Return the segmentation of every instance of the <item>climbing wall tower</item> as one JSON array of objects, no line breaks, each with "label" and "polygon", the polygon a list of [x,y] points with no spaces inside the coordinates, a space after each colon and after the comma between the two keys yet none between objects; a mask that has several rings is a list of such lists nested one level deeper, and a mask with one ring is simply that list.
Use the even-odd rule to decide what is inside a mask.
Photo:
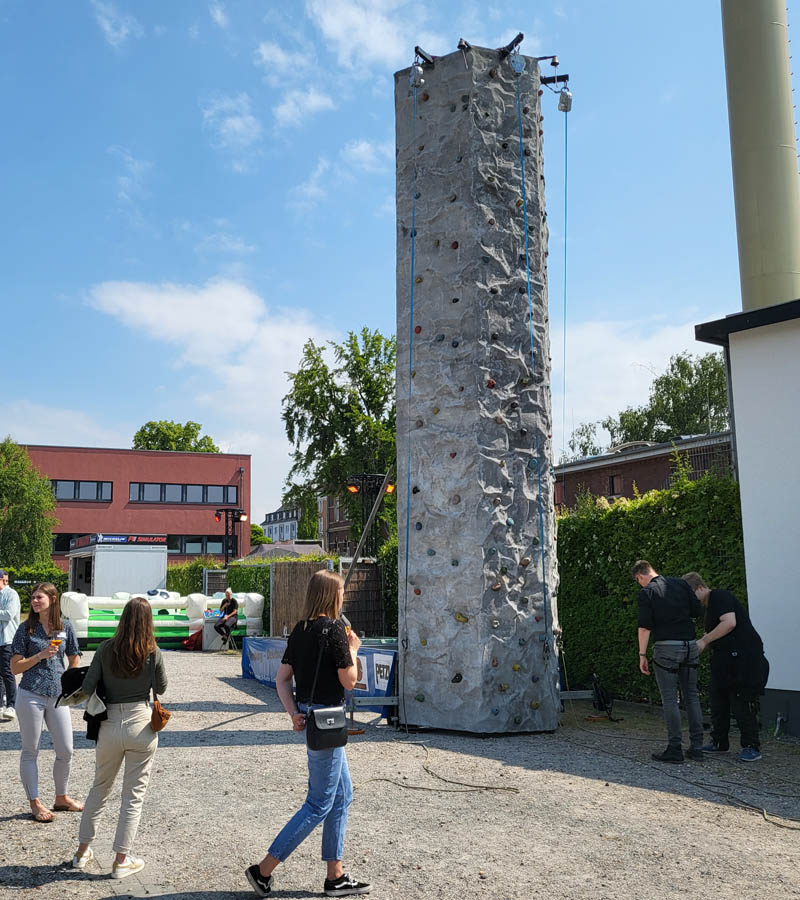
[{"label": "climbing wall tower", "polygon": [[537,60],[471,47],[436,60],[414,76],[413,67],[395,74],[397,165],[397,338],[400,691],[400,719],[408,724],[484,733],[555,730],[559,705],[558,664],[555,649],[557,571],[552,494],[550,369],[546,281],[546,232],[539,73]]}]

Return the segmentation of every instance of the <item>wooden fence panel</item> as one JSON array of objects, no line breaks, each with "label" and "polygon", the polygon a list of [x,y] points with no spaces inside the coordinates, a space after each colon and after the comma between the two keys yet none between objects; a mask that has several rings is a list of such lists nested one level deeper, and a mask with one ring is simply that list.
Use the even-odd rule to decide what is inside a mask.
[{"label": "wooden fence panel", "polygon": [[373,637],[383,636],[385,629],[381,578],[378,563],[361,563],[356,566],[346,591],[343,611],[358,634]]}]

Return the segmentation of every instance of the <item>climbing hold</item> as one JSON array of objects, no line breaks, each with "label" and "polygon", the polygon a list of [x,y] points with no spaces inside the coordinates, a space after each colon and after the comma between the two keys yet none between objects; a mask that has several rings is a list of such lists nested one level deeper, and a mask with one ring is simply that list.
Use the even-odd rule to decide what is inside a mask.
[{"label": "climbing hold", "polygon": [[453,559],[452,561],[451,559],[451,566],[456,567],[459,565],[459,561],[457,559]]},{"label": "climbing hold", "polygon": [[499,708],[495,707],[496,708],[492,708],[491,713],[492,711],[492,715],[496,716],[499,715]]},{"label": "climbing hold", "polygon": [[499,465],[501,468],[505,468],[505,461],[503,460],[501,460],[499,464]]},{"label": "climbing hold", "polygon": [[521,566],[526,567],[531,564],[531,558],[529,557],[525,557],[521,559],[520,564]]},{"label": "climbing hold", "polygon": [[455,612],[454,616],[457,621],[461,623],[465,623],[469,622],[469,617],[464,614],[460,612]]},{"label": "climbing hold", "polygon": [[509,572],[507,566],[503,565],[500,569],[500,573],[501,575],[505,575]]},{"label": "climbing hold", "polygon": [[457,195],[454,193],[450,195],[449,200],[451,203],[455,202],[457,198]]},{"label": "climbing hold", "polygon": [[522,716],[517,714],[514,718],[514,720],[515,724],[519,725],[522,721]]},{"label": "climbing hold", "polygon": [[435,239],[434,242],[434,247],[439,247],[441,242],[440,241],[439,239]]},{"label": "climbing hold", "polygon": [[529,598],[525,597],[521,597],[519,601],[521,605],[527,605],[529,602]]},{"label": "climbing hold", "polygon": [[536,622],[541,622],[542,620],[542,616],[538,616],[538,615],[534,617]]},{"label": "climbing hold", "polygon": [[449,454],[451,459],[453,459],[457,456],[457,452],[454,451]]},{"label": "climbing hold", "polygon": [[521,378],[520,381],[520,385],[524,387],[528,386],[531,382],[530,383],[530,379],[525,378]]},{"label": "climbing hold", "polygon": [[532,545],[537,546],[538,546],[540,542],[538,537],[534,536],[531,539],[531,541]]},{"label": "climbing hold", "polygon": [[456,108],[456,104],[451,104],[450,106],[450,110],[451,112],[455,112],[457,107]]},{"label": "climbing hold", "polygon": [[415,525],[415,529],[418,531],[421,531],[423,527],[422,523],[421,522],[417,522]]},{"label": "climbing hold", "polygon": [[454,299],[453,297],[451,303],[458,303],[460,300],[460,298],[456,297]]},{"label": "climbing hold", "polygon": [[487,551],[488,555],[492,555],[497,553],[497,548],[493,547],[490,547]]},{"label": "climbing hold", "polygon": [[440,334],[435,337],[435,341],[437,342],[441,342],[444,340],[445,336],[444,334]]},{"label": "climbing hold", "polygon": [[470,98],[469,94],[467,94],[461,96],[461,102],[464,103],[468,103]]},{"label": "climbing hold", "polygon": [[529,111],[529,107],[525,106],[522,110],[523,114],[527,114]]},{"label": "climbing hold", "polygon": [[463,675],[460,673],[456,673],[451,680],[451,682],[456,684],[460,683],[463,679]]},{"label": "climbing hold", "polygon": [[509,408],[513,411],[517,409],[519,404],[515,401],[513,401],[509,404]]},{"label": "climbing hold", "polygon": [[419,284],[423,282],[423,276],[417,276],[415,279],[415,283]]},{"label": "climbing hold", "polygon": [[425,91],[422,95],[422,99],[425,103],[426,102],[429,100],[429,94],[426,92]]},{"label": "climbing hold", "polygon": [[496,507],[501,505],[502,501],[500,497],[495,497],[493,500],[493,505]]},{"label": "climbing hold", "polygon": [[495,423],[500,425],[504,424],[504,420],[503,417],[498,415],[494,418]]},{"label": "climbing hold", "polygon": [[435,555],[436,553],[436,551],[434,549],[430,548],[427,551],[427,555],[431,557]]},{"label": "climbing hold", "polygon": [[459,342],[458,340],[454,340],[450,343],[453,348],[457,348],[459,346]]},{"label": "climbing hold", "polygon": [[421,637],[420,642],[422,646],[427,646],[427,640],[426,638],[422,638]]},{"label": "climbing hold", "polygon": [[518,642],[520,647],[525,646],[526,642],[526,639],[524,638],[519,638]]},{"label": "climbing hold", "polygon": [[501,683],[498,688],[500,692],[506,692],[508,689],[509,685],[506,683]]},{"label": "climbing hold", "polygon": [[520,671],[522,666],[518,663],[516,663],[512,665],[512,670],[516,672]]},{"label": "climbing hold", "polygon": [[508,143],[506,142],[501,143],[502,149],[508,149]]},{"label": "climbing hold", "polygon": [[459,245],[459,242],[457,241],[453,241],[451,244],[451,249],[456,250],[454,249],[458,249]]},{"label": "climbing hold", "polygon": [[420,490],[418,486],[414,486],[412,489],[412,493],[415,494],[419,493]]},{"label": "climbing hold", "polygon": [[[459,163],[462,161],[463,157],[460,155],[459,154],[456,158],[456,162]],[[453,110],[455,110],[455,106],[453,106]]]},{"label": "climbing hold", "polygon": [[488,182],[492,183],[495,181],[495,177],[491,175],[487,177],[487,179]]},{"label": "climbing hold", "polygon": [[422,327],[419,325],[418,325],[414,327],[414,333],[416,334],[420,334],[422,331]]},{"label": "climbing hold", "polygon": [[495,332],[494,331],[491,335],[491,340],[496,342],[499,338],[499,333]]},{"label": "climbing hold", "polygon": [[497,73],[497,69],[494,68],[490,69],[489,74],[490,78],[495,78]]},{"label": "climbing hold", "polygon": [[490,289],[490,293],[494,295],[497,295],[499,292],[498,288],[494,287],[491,287]]},{"label": "climbing hold", "polygon": [[496,220],[494,218],[490,218],[488,221],[489,226],[490,225],[494,225],[496,224]]},{"label": "climbing hold", "polygon": [[485,255],[481,257],[481,261],[485,264],[487,264],[491,261],[491,257],[487,255]]},{"label": "climbing hold", "polygon": [[487,388],[492,389],[496,387],[496,382],[495,380],[490,378],[487,382]]},{"label": "climbing hold", "polygon": [[501,590],[503,584],[499,583],[494,583],[491,587],[492,591],[497,591]]},{"label": "climbing hold", "polygon": [[463,392],[464,390],[464,386],[459,386],[459,392]]},{"label": "climbing hold", "polygon": [[417,419],[415,423],[417,428],[419,428],[423,427],[424,423],[425,422],[421,419]]},{"label": "climbing hold", "polygon": [[414,594],[418,596],[421,595],[421,589],[417,587],[415,588],[414,589]]},{"label": "climbing hold", "polygon": [[419,702],[424,702],[425,698],[424,694],[420,692],[421,693],[419,693],[415,695],[415,699]]},{"label": "climbing hold", "polygon": [[424,150],[424,145],[419,145],[418,147],[418,151],[421,152]]},{"label": "climbing hold", "polygon": [[525,428],[521,428],[519,432],[522,437],[524,437],[528,434],[528,430]]},{"label": "climbing hold", "polygon": [[497,667],[499,663],[497,658],[492,658],[491,662],[491,666],[493,667]]},{"label": "climbing hold", "polygon": [[434,407],[433,410],[433,414],[436,415],[440,412],[440,408],[438,407]]},{"label": "climbing hold", "polygon": [[525,294],[527,291],[526,287],[522,286],[518,289],[518,290],[520,294]]},{"label": "climbing hold", "polygon": [[458,505],[460,503],[461,499],[460,495],[455,493],[451,499],[451,503],[454,505]]},{"label": "climbing hold", "polygon": [[414,369],[413,368],[411,372],[411,376],[412,380],[414,378],[416,374],[416,370]]},{"label": "climbing hold", "polygon": [[534,683],[538,682],[539,681],[539,677],[538,675],[534,675],[531,677],[531,681]]},{"label": "climbing hold", "polygon": [[514,519],[510,517],[508,517],[506,523],[509,528],[513,526],[514,524]]},{"label": "climbing hold", "polygon": [[421,193],[419,192],[415,192],[414,197],[414,199],[420,199],[421,197]]},{"label": "climbing hold", "polygon": [[522,198],[519,198],[516,202],[516,206],[519,208],[523,206],[524,202]]},{"label": "climbing hold", "polygon": [[494,628],[498,628],[501,622],[497,619],[493,619],[491,624],[493,629]]},{"label": "climbing hold", "polygon": [[539,708],[540,706],[540,702],[538,701],[531,701],[530,705],[531,709],[535,710]]}]

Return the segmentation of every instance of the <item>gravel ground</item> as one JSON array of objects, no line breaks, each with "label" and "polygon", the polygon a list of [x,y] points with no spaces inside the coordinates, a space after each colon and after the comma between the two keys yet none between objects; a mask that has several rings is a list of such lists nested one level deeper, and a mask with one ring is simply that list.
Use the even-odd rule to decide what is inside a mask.
[{"label": "gravel ground", "polygon": [[[650,751],[664,748],[661,718],[634,707],[621,708],[622,723],[586,721],[589,704],[569,705],[558,734],[487,738],[435,733],[407,736],[376,724],[373,713],[358,714],[366,733],[350,739],[348,753],[355,790],[344,863],[358,877],[371,881],[377,898],[551,898],[614,900],[642,895],[654,900],[684,896],[702,900],[800,897],[800,742],[766,741],[763,761],[744,765],[732,755],[700,764],[650,764]],[[306,780],[302,737],[293,735],[273,689],[241,678],[239,654],[166,653],[170,685],[164,700],[174,716],[162,734],[135,851],[147,860],[142,874],[117,882],[109,878],[118,797],[111,797],[94,859],[82,874],[67,867],[77,843],[78,815],[58,813],[54,824],[40,825],[31,820],[18,778],[19,736],[15,724],[0,724],[0,898],[111,898],[130,895],[205,900],[254,896],[243,877],[244,868],[262,856],[273,837],[303,800]],[[320,836],[315,832],[278,871],[273,896],[291,898],[321,892],[324,869],[319,860]],[[81,711],[73,711],[77,739],[69,792],[84,798],[93,778],[94,745],[85,741]],[[51,803],[53,750],[46,734],[40,759],[42,798]],[[774,825],[759,812],[731,804],[728,794],[769,812]]]}]

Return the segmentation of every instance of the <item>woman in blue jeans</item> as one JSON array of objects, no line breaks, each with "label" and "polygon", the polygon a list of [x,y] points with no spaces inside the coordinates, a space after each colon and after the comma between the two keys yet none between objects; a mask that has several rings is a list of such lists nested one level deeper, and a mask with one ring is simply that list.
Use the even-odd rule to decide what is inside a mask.
[{"label": "woman in blue jeans", "polygon": [[[323,569],[313,575],[309,584],[302,621],[298,622],[289,638],[276,679],[278,695],[292,721],[294,731],[304,732],[308,707],[340,705],[344,700],[344,691],[354,689],[357,679],[357,652],[361,642],[357,636],[338,619],[344,601],[344,582],[340,575]],[[307,795],[303,805],[276,837],[262,861],[246,869],[246,877],[258,895],[263,897],[270,893],[273,883],[272,873],[279,863],[285,861],[318,824],[322,824],[322,858],[327,868],[323,889],[326,896],[336,897],[368,893],[371,885],[352,878],[344,872],[342,859],[348,812],[353,795],[345,747],[324,750],[307,750],[309,778]],[[321,660],[313,698],[311,693],[320,652]],[[292,690],[292,679],[296,683],[296,700]]]}]

